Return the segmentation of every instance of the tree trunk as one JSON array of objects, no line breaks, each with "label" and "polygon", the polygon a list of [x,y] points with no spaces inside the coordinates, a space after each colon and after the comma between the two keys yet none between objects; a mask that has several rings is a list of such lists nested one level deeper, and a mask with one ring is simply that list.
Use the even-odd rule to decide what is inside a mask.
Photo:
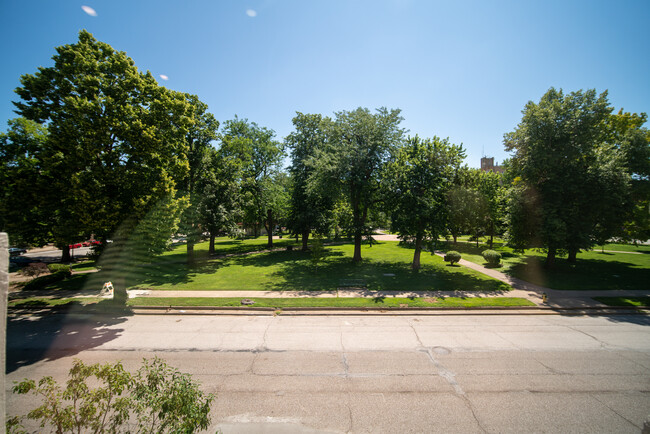
[{"label": "tree trunk", "polygon": [[210,234],[209,251],[210,256],[211,255],[214,255],[215,251],[215,238],[216,238],[213,232],[211,230]]},{"label": "tree trunk", "polygon": [[422,240],[422,235],[417,233],[415,243],[415,248],[413,260],[411,268],[416,271],[420,269],[421,264],[420,263],[421,252]]},{"label": "tree trunk", "polygon": [[308,249],[308,240],[310,231],[308,230],[304,230],[302,233],[302,249],[303,251],[307,251]]},{"label": "tree trunk", "polygon": [[456,245],[457,243],[457,236],[456,234],[452,234],[453,238],[453,244]]},{"label": "tree trunk", "polygon": [[578,249],[569,249],[568,253],[568,257],[567,261],[570,263],[576,263],[577,261],[577,257]]},{"label": "tree trunk", "polygon": [[267,211],[267,238],[268,236],[267,247],[272,249],[273,245],[273,231],[274,225],[272,211],[273,210],[269,209]]},{"label": "tree trunk", "polygon": [[61,262],[64,263],[69,263],[71,260],[70,249],[68,245],[66,245],[61,248],[62,252]]},{"label": "tree trunk", "polygon": [[549,248],[548,250],[546,259],[544,267],[547,269],[550,269],[554,267],[555,263],[556,253],[556,249],[554,248]]},{"label": "tree trunk", "polygon": [[193,265],[195,261],[194,252],[194,242],[188,238],[187,243],[187,264],[189,265]]},{"label": "tree trunk", "polygon": [[362,261],[361,252],[361,247],[362,235],[360,231],[355,231],[354,240],[354,251],[353,262],[355,263],[359,263]]}]

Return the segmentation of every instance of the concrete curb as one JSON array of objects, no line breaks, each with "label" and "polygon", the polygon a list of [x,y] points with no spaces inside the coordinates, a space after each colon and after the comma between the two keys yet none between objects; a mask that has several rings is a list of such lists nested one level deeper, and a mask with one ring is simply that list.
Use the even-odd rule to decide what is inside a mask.
[{"label": "concrete curb", "polygon": [[88,315],[163,315],[167,314],[204,315],[259,315],[280,313],[291,315],[354,315],[358,314],[369,315],[505,315],[616,315],[629,314],[646,315],[650,314],[650,307],[573,307],[559,308],[543,306],[505,306],[449,307],[443,307],[405,308],[369,307],[365,308],[343,307],[291,307],[285,308],[230,306],[132,306],[126,308],[104,308],[100,309],[71,307],[63,305],[46,307],[11,307],[7,310],[12,314],[17,315],[82,313]]}]

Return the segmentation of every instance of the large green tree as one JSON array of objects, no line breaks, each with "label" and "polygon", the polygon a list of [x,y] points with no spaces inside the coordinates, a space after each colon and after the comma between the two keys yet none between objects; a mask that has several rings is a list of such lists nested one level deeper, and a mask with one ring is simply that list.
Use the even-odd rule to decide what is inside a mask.
[{"label": "large green tree", "polygon": [[512,167],[517,176],[512,187],[509,222],[509,242],[517,248],[538,247],[547,249],[546,266],[553,267],[557,253],[567,252],[569,261],[575,261],[578,250],[591,248],[595,242],[594,236],[596,225],[603,220],[605,215],[613,216],[612,210],[623,207],[630,176],[619,153],[607,141],[608,137],[606,125],[612,109],[609,105],[606,91],[598,96],[595,90],[579,91],[566,94],[551,87],[538,103],[528,102],[523,111],[522,120],[514,131],[503,136],[506,149],[513,152]]},{"label": "large green tree", "polygon": [[332,124],[331,119],[318,114],[305,114],[298,112],[293,119],[294,131],[286,139],[286,143],[291,152],[291,165],[288,170],[291,175],[291,187],[290,206],[288,220],[289,227],[296,235],[300,234],[302,238],[302,250],[308,250],[308,239],[311,231],[315,230],[321,233],[326,232],[333,206],[332,196],[319,188],[309,188],[309,182],[318,164],[318,153],[325,149]]},{"label": "large green tree", "polygon": [[50,187],[43,181],[42,173],[47,170],[41,157],[48,138],[47,128],[42,125],[24,118],[18,118],[8,121],[9,128],[6,133],[0,133],[0,230],[11,234],[11,241],[13,245],[42,245],[49,241],[51,236],[49,221],[55,209],[48,209],[48,205],[53,205],[52,199],[47,196]]},{"label": "large green tree", "polygon": [[272,180],[280,170],[280,166],[284,154],[280,143],[274,139],[275,134],[273,130],[259,126],[253,122],[235,117],[235,119],[224,122],[221,140],[220,152],[223,157],[238,159],[241,163],[241,185],[243,196],[244,223],[253,227],[255,237],[259,235],[261,225],[269,226],[268,237],[268,246],[272,247],[272,233],[274,216],[278,211],[275,206],[284,202],[278,199],[275,194],[283,194],[283,190],[273,188]]},{"label": "large green tree", "polygon": [[381,108],[372,113],[366,108],[359,108],[353,111],[345,111],[337,112],[333,127],[331,128],[326,148],[316,154],[316,169],[312,177],[311,188],[338,185],[349,203],[352,215],[351,230],[354,237],[354,262],[361,262],[361,243],[363,237],[371,234],[372,228],[368,225],[370,212],[381,203],[381,170],[401,144],[404,132],[400,125],[402,119],[399,108],[391,110]]},{"label": "large green tree", "polygon": [[[38,157],[45,167],[40,175],[48,189],[47,195],[58,203],[46,207],[51,214],[48,224],[55,244],[63,249],[63,261],[69,258],[68,243],[76,241],[79,234],[95,233],[101,238],[113,238],[118,246],[135,231],[141,219],[148,215],[153,217],[161,208],[177,214],[185,201],[176,192],[177,183],[186,177],[188,169],[186,140],[191,121],[187,100],[176,93],[159,86],[149,72],[141,73],[126,53],[116,51],[109,45],[96,40],[89,32],[80,31],[78,43],[57,47],[52,67],[42,67],[34,74],[23,75],[16,92],[21,99],[15,102],[17,114],[48,127],[48,137]],[[174,229],[177,218],[166,218],[155,233],[157,240],[151,240],[151,252],[159,251]]]},{"label": "large green tree", "polygon": [[452,185],[455,175],[464,157],[463,147],[450,144],[448,140],[435,137],[431,139],[421,139],[416,136],[408,138],[405,145],[399,149],[394,160],[388,164],[384,172],[384,182],[387,189],[387,197],[391,214],[392,229],[397,232],[404,241],[413,241],[415,248],[411,269],[416,270],[420,269],[420,257],[423,243],[429,240],[437,240],[438,236],[443,233],[446,226],[447,195]]},{"label": "large green tree", "polygon": [[241,222],[242,212],[242,202],[240,178],[241,174],[241,160],[232,156],[228,157],[221,154],[221,150],[209,149],[205,171],[199,180],[198,188],[200,192],[198,207],[198,216],[202,227],[209,232],[209,255],[215,254],[215,237],[221,233],[231,235],[235,234],[238,228],[237,224]]},{"label": "large green tree", "polygon": [[208,210],[204,197],[206,185],[213,176],[211,170],[215,169],[211,162],[214,140],[216,142],[219,123],[208,110],[208,106],[199,100],[197,96],[186,94],[181,96],[186,99],[189,109],[187,113],[191,121],[188,127],[186,138],[187,144],[187,159],[189,168],[187,176],[182,180],[179,187],[183,195],[189,197],[189,205],[183,212],[180,229],[186,235],[187,247],[187,262],[191,265],[194,261],[194,244],[199,241],[204,230],[205,223],[202,218],[201,210]]}]

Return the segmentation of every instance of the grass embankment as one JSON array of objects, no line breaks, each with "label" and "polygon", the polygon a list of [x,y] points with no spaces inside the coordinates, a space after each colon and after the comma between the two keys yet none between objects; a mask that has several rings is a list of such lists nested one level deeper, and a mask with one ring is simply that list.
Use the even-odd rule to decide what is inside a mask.
[{"label": "grass embankment", "polygon": [[[450,267],[437,256],[422,253],[422,270],[414,273],[410,268],[413,250],[391,241],[362,246],[363,263],[352,264],[353,247],[351,243],[327,246],[325,256],[318,265],[312,264],[310,252],[280,250],[268,252],[249,253],[265,249],[265,239],[240,241],[223,238],[217,241],[218,253],[224,256],[233,252],[237,255],[207,258],[208,242],[200,243],[195,246],[199,259],[195,266],[186,265],[186,249],[184,245],[177,246],[171,251],[157,257],[149,264],[137,265],[126,263],[117,268],[119,274],[112,274],[105,270],[86,275],[77,275],[48,288],[67,289],[93,288],[99,291],[105,281],[112,281],[114,285],[123,285],[130,289],[181,290],[242,290],[309,291],[335,290],[342,287],[360,287],[370,290],[388,290],[411,291],[417,290],[468,291],[508,291],[510,286],[464,267]],[[294,245],[294,240],[280,240],[279,246]]]},{"label": "grass embankment", "polygon": [[8,307],[17,308],[57,307],[70,306],[83,306],[103,304],[107,304],[107,300],[99,297],[77,298],[54,298],[32,297],[22,299],[8,301]]},{"label": "grass embankment", "polygon": [[[497,269],[514,277],[543,286],[563,290],[646,290],[650,281],[650,246],[637,246],[625,244],[608,244],[604,246],[605,253],[600,248],[590,251],[579,253],[575,264],[568,263],[565,257],[558,257],[554,269],[548,270],[544,268],[545,253],[531,249],[522,254],[514,253],[512,249],[504,246],[502,242],[494,243],[493,249],[502,254],[502,266]],[[464,259],[482,265],[487,265],[480,253],[488,248],[487,244],[481,242],[477,249],[475,243],[459,242],[455,245],[451,242],[439,246],[441,250],[458,250]]]},{"label": "grass embankment", "polygon": [[594,297],[594,300],[600,302],[609,306],[619,306],[650,307],[650,297]]},{"label": "grass embankment", "polygon": [[[534,303],[522,298],[494,297],[470,297],[404,298],[383,297],[367,298],[251,298],[255,303],[251,306],[242,306],[241,302],[242,298],[211,298],[207,297],[193,298],[188,297],[166,298],[130,298],[128,306],[143,306],[164,307],[173,306],[196,307],[254,307],[281,308],[304,307],[383,308],[387,309],[405,307],[418,308],[429,307],[483,307],[534,306]],[[112,301],[99,298],[65,298],[57,299],[33,297],[21,300],[13,300],[9,302],[9,307],[15,308],[82,307],[93,307],[98,308],[115,306]]]},{"label": "grass embankment", "polygon": [[[492,297],[470,297],[408,298],[376,297],[374,298],[251,298],[254,302],[253,307],[285,308],[298,307],[332,307],[363,308],[436,307],[485,307],[508,306],[534,306],[534,303],[522,298]],[[146,298],[131,298],[128,305],[135,306],[183,306],[242,307],[242,298]]]}]

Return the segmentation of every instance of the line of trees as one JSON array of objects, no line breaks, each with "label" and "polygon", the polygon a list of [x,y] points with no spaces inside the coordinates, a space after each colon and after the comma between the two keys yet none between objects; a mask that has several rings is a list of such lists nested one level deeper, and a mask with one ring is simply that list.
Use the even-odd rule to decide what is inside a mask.
[{"label": "line of trees", "polygon": [[[93,234],[101,240],[112,240],[115,253],[136,261],[168,249],[173,233],[186,235],[189,263],[194,261],[194,245],[207,233],[212,254],[216,235],[241,233],[243,228],[251,228],[256,237],[265,227],[270,248],[275,227],[287,227],[308,250],[310,233],[354,238],[354,262],[362,261],[361,244],[379,227],[388,227],[414,246],[413,270],[420,267],[420,253],[442,236],[488,236],[490,245],[496,235],[505,236],[509,244],[518,249],[535,247],[547,250],[547,265],[552,267],[556,255],[565,253],[575,262],[577,253],[613,237],[644,240],[650,238],[650,139],[645,114],[614,113],[605,93],[598,95],[593,90],[569,93],[550,89],[538,103],[528,102],[518,128],[504,136],[504,144],[513,157],[504,163],[504,173],[486,172],[464,166],[465,150],[445,139],[408,136],[401,126],[400,110],[381,108],[373,112],[364,108],[334,113],[334,117],[299,113],[293,118],[294,131],[282,141],[276,139],[274,131],[237,117],[220,125],[199,97],[160,87],[149,72],[140,72],[130,58],[82,30],[77,43],[56,48],[54,65],[21,77],[16,112],[20,117],[10,121],[8,131],[0,135],[0,229],[9,232],[14,243],[36,245],[52,242],[63,250],[63,261],[70,260],[67,245]],[[282,165],[288,156],[290,163],[285,171]]]}]

